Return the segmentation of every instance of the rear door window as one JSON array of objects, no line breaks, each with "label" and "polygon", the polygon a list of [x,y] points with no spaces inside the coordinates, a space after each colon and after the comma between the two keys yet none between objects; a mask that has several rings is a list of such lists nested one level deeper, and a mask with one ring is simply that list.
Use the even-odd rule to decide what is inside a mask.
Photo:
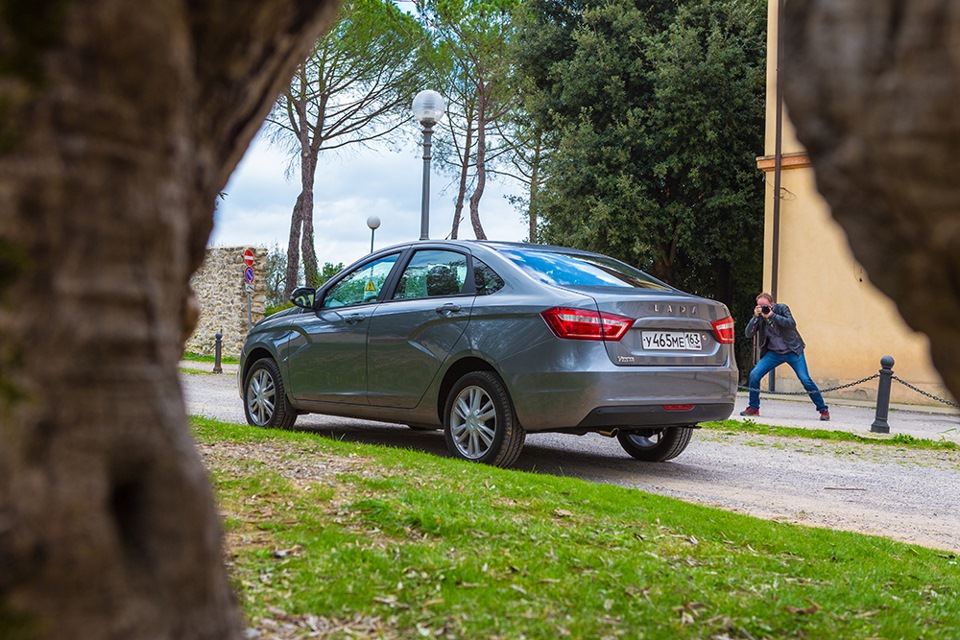
[{"label": "rear door window", "polygon": [[467,271],[466,255],[457,252],[442,250],[422,250],[416,251],[400,277],[392,299],[401,300],[454,296],[463,292]]}]

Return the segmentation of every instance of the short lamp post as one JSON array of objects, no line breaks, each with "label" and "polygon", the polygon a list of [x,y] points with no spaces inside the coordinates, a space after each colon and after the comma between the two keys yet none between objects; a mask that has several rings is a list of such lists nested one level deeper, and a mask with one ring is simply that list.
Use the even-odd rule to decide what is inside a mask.
[{"label": "short lamp post", "polygon": [[367,225],[371,230],[370,253],[373,253],[374,249],[374,238],[376,229],[380,226],[381,222],[379,216],[369,216],[367,220]]},{"label": "short lamp post", "polygon": [[432,90],[425,90],[418,93],[413,100],[412,109],[416,119],[423,126],[423,173],[421,207],[421,231],[420,240],[429,240],[429,210],[430,166],[433,128],[444,114],[445,102],[441,94]]}]

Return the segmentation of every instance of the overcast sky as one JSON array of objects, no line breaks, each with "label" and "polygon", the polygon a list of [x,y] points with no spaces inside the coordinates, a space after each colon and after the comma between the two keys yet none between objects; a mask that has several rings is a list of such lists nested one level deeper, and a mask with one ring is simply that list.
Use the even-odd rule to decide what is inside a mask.
[{"label": "overcast sky", "polygon": [[[339,156],[321,153],[314,191],[314,221],[318,261],[348,264],[369,252],[371,234],[366,222],[370,215],[380,216],[381,225],[375,234],[375,248],[419,238],[423,160],[420,147],[411,142],[406,149],[394,153],[386,149],[349,151]],[[209,242],[210,246],[279,246],[285,250],[289,236],[291,212],[300,190],[298,166],[287,180],[285,171],[289,163],[288,153],[257,136],[231,177],[215,216],[215,226]],[[499,181],[489,181],[480,207],[482,223],[489,239],[519,241],[527,236],[527,227],[519,212],[504,198],[504,193],[518,188]],[[430,238],[445,238],[449,233],[452,222],[454,190],[449,188],[442,194],[450,179],[435,172],[431,176]],[[474,235],[465,209],[466,218],[460,225],[460,238],[473,239]]]}]

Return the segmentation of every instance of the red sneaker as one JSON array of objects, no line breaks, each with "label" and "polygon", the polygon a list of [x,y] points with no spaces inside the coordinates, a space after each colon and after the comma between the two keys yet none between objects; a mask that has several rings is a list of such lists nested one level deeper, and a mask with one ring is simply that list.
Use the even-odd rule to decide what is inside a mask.
[{"label": "red sneaker", "polygon": [[748,407],[739,414],[742,416],[760,416],[759,408]]},{"label": "red sneaker", "polygon": [[820,420],[823,421],[830,421],[830,416],[829,411],[825,409],[826,410],[821,410],[819,411],[820,415]]}]

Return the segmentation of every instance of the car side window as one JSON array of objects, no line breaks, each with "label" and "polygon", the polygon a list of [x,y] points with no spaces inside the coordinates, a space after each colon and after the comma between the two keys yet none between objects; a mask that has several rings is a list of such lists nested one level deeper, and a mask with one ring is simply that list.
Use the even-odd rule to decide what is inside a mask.
[{"label": "car side window", "polygon": [[326,292],[320,307],[325,309],[368,303],[376,301],[389,274],[398,259],[399,254],[392,254],[369,263],[364,264],[345,276]]},{"label": "car side window", "polygon": [[473,263],[473,272],[477,295],[489,295],[495,293],[504,287],[504,280],[491,268],[479,259],[474,258]]},{"label": "car side window", "polygon": [[466,256],[456,252],[440,250],[421,250],[416,252],[400,277],[393,299],[399,300],[449,296],[457,295],[462,292],[467,273]]}]

